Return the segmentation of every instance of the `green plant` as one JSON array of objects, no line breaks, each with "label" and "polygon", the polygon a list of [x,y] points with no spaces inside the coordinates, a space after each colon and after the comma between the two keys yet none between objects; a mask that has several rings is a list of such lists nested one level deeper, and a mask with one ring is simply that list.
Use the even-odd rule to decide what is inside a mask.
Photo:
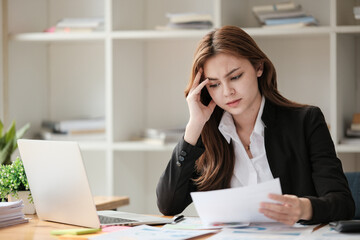
[{"label": "green plant", "polygon": [[15,121],[13,121],[10,127],[7,132],[3,132],[4,127],[2,122],[0,119],[0,165],[7,165],[11,164],[11,157],[12,153],[16,150],[18,146],[17,144],[17,140],[23,136],[29,128],[31,124],[27,124],[17,131],[16,130]]},{"label": "green plant", "polygon": [[[11,164],[9,165],[1,165],[0,168],[0,198],[5,199],[11,194],[14,198],[18,198],[18,191],[25,191],[29,190],[29,186],[28,182],[22,161],[18,156],[15,161]],[[33,200],[31,194],[29,196],[29,200],[32,204]]]}]

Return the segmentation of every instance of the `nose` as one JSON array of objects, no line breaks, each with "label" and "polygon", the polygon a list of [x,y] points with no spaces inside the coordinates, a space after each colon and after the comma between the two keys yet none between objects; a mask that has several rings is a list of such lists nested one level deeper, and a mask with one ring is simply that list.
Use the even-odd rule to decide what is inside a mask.
[{"label": "nose", "polygon": [[235,89],[229,84],[227,83],[222,86],[224,86],[223,88],[223,92],[224,96],[227,96],[225,97],[233,95],[235,93]]}]

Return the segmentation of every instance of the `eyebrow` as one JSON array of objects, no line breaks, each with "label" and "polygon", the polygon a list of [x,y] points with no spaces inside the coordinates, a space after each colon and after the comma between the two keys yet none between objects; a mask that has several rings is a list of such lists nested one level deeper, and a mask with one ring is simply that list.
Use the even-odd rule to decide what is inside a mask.
[{"label": "eyebrow", "polygon": [[[227,77],[239,69],[241,68],[239,67],[237,68],[235,68],[233,69],[224,76],[225,79]],[[217,80],[219,80],[217,78],[205,77],[208,79],[212,81]]]}]

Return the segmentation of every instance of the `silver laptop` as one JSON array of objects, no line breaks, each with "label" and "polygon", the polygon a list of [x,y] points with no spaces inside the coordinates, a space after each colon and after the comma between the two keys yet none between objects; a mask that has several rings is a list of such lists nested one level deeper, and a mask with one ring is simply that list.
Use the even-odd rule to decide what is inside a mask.
[{"label": "silver laptop", "polygon": [[117,211],[96,211],[82,159],[80,148],[76,142],[62,141],[28,140],[21,139],[18,142],[19,151],[22,159],[37,213],[39,219],[93,228],[98,228],[102,225],[124,225],[133,226],[143,224],[163,224],[171,222],[171,219],[132,213],[121,212]]}]

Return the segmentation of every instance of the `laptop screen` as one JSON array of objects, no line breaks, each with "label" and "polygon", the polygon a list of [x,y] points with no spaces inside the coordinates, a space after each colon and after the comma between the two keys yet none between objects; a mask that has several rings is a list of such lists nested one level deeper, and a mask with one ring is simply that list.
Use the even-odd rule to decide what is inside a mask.
[{"label": "laptop screen", "polygon": [[65,223],[94,228],[99,228],[100,224],[93,199],[90,189],[79,146],[76,142],[64,141],[56,141],[34,140],[18,139],[18,146],[30,187],[38,217],[43,220]]}]

